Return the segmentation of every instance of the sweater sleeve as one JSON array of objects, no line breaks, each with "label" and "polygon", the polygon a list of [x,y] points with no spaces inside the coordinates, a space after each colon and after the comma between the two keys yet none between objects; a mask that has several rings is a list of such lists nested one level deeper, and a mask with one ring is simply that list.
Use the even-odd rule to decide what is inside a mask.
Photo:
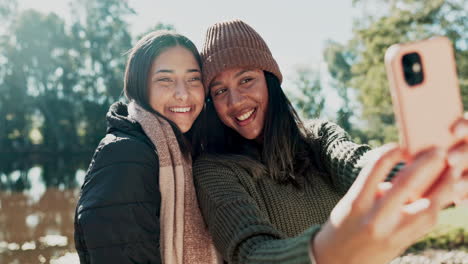
[{"label": "sweater sleeve", "polygon": [[98,147],[86,177],[78,204],[75,219],[75,243],[81,263],[160,263],[159,236],[160,231],[159,220],[160,197],[158,179],[158,165],[157,156],[153,150],[142,142],[125,138],[116,138],[111,135],[104,140],[102,147]]},{"label": "sweater sleeve", "polygon": [[350,187],[369,158],[372,154],[368,145],[362,145],[352,142],[348,134],[340,127],[336,124],[328,121],[313,120],[308,122],[306,125],[314,152],[317,161],[322,168],[331,178],[332,183],[341,193],[345,193]]},{"label": "sweater sleeve", "polygon": [[[331,178],[333,184],[343,195],[350,188],[359,174],[363,167],[379,153],[378,149],[371,150],[370,146],[363,144],[357,144],[352,141],[346,131],[336,124],[332,122],[314,120],[307,123],[306,127],[309,134],[309,138],[315,152],[316,159],[321,166]],[[403,166],[403,163],[398,163],[389,174],[386,181],[390,181]]]},{"label": "sweater sleeve", "polygon": [[217,249],[229,263],[310,263],[309,252],[309,244],[313,237],[320,228],[318,225],[312,226],[300,235],[292,238],[287,238],[276,229],[260,209],[254,200],[240,182],[238,177],[240,174],[235,172],[233,168],[205,159],[201,159],[196,162],[193,169],[198,198],[204,219],[207,224]]}]

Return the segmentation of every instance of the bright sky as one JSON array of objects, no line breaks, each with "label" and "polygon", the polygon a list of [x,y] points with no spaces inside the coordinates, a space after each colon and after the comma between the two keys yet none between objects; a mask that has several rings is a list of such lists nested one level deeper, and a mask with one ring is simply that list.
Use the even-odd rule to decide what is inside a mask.
[{"label": "bright sky", "polygon": [[[285,77],[285,87],[288,84],[298,66],[318,68],[323,74],[326,70],[322,57],[322,51],[326,40],[331,39],[343,43],[351,37],[352,31],[352,18],[359,14],[358,10],[352,8],[351,0],[332,0],[322,1],[300,0],[276,1],[256,0],[237,0],[233,1],[215,0],[183,1],[179,0],[129,0],[130,6],[134,8],[137,15],[128,18],[134,35],[141,33],[160,22],[174,25],[178,32],[187,36],[200,48],[207,28],[214,23],[228,19],[239,18],[251,25],[267,42]],[[45,12],[55,12],[64,18],[68,12],[68,1],[60,0],[19,0],[20,8],[33,8]],[[329,108],[336,109],[338,102],[334,93],[327,91],[327,104]]]}]

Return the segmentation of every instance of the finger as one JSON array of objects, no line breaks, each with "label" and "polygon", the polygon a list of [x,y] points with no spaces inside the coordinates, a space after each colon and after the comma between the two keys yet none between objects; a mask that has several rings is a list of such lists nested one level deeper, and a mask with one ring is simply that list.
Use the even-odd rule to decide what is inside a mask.
[{"label": "finger", "polygon": [[420,199],[405,206],[401,213],[401,220],[397,227],[398,232],[393,235],[397,241],[401,242],[406,242],[408,246],[413,243],[426,234],[432,230],[437,223],[439,210],[435,205],[431,203],[430,199]]},{"label": "finger", "polygon": [[462,139],[466,142],[468,142],[468,113],[467,111],[464,115],[464,117],[459,119],[452,125],[451,130],[453,132],[457,139]]},{"label": "finger", "polygon": [[458,206],[468,206],[468,171],[465,171],[461,180],[457,183],[455,185],[454,190],[455,188],[456,197],[454,201],[457,207]]},{"label": "finger", "polygon": [[[395,236],[399,233],[405,232],[407,234],[409,229],[414,228],[414,223],[416,222],[420,223],[416,226],[415,230],[424,230],[428,228],[428,218],[424,215],[428,213],[429,207],[431,207],[431,200],[424,198],[423,199],[419,199],[409,204],[403,206],[400,210],[393,213],[392,217],[387,218],[385,222],[379,222],[380,226],[375,227],[380,231],[379,234],[384,237],[391,236]],[[407,240],[412,236],[410,236],[405,238]],[[419,231],[418,234],[423,232]],[[424,226],[423,223],[427,223]]]},{"label": "finger", "polygon": [[442,173],[446,166],[444,151],[436,148],[432,148],[419,154],[415,159],[413,163],[403,169],[400,177],[395,180],[394,185],[399,189],[395,189],[395,193],[391,195],[389,199],[403,203],[421,198],[424,193],[430,188]]},{"label": "finger", "polygon": [[445,157],[444,152],[434,148],[419,155],[414,161],[414,162],[408,165],[401,171],[399,176],[394,181],[392,189],[388,191],[386,195],[379,202],[379,206],[375,212],[375,216],[378,221],[384,221],[397,211],[401,210],[401,208],[410,198],[421,197],[425,190],[430,187],[439,176],[445,167]]},{"label": "finger", "polygon": [[430,189],[424,196],[428,198],[433,204],[433,205],[440,209],[444,208],[449,205],[457,198],[461,196],[461,191],[456,190],[456,184],[462,182],[461,177],[461,171],[456,168],[449,168],[434,184]]},{"label": "finger", "polygon": [[458,200],[456,200],[455,203],[456,207],[463,208],[467,208],[468,210],[468,197],[464,198],[466,199]]},{"label": "finger", "polygon": [[378,184],[384,181],[392,169],[396,164],[404,159],[404,154],[397,144],[387,144],[376,150],[375,156],[372,156],[367,166],[364,167],[355,182],[351,188],[359,195],[355,198],[357,203],[370,204],[374,202],[375,196],[378,188]]},{"label": "finger", "polygon": [[448,157],[447,156],[448,163],[452,166],[456,166],[460,168],[462,170],[468,169],[468,143],[460,143],[462,144],[458,144],[449,150]]},{"label": "finger", "polygon": [[378,184],[378,189],[376,194],[376,198],[379,199],[384,196],[393,186],[394,185],[390,182],[382,182]]}]

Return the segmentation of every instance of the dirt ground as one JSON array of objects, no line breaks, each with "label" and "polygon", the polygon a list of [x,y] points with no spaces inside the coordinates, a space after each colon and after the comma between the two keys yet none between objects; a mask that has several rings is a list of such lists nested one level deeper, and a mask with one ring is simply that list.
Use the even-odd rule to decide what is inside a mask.
[{"label": "dirt ground", "polygon": [[388,264],[468,264],[468,252],[459,250],[453,250],[449,251],[445,250],[439,250],[429,249],[422,252],[415,254],[416,253],[411,253],[407,255],[396,258]]}]

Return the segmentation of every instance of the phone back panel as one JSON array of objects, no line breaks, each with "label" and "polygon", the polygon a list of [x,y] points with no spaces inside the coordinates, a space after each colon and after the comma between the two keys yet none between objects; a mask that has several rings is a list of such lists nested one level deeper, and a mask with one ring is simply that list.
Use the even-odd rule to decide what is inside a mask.
[{"label": "phone back panel", "polygon": [[[456,66],[451,42],[446,37],[436,37],[427,40],[391,46],[386,53],[385,60],[395,114],[400,136],[400,144],[412,155],[428,147],[435,145],[443,147],[448,147],[452,145],[455,139],[450,131],[450,127],[456,120],[462,116],[463,110],[456,71]],[[411,86],[405,81],[402,64],[403,55],[416,52],[420,55],[424,78],[421,84]]]}]

